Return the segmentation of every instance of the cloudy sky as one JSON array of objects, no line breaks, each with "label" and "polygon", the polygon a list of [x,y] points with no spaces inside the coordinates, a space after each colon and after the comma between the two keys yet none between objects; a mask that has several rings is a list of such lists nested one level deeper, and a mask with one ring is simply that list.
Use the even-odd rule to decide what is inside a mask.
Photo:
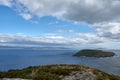
[{"label": "cloudy sky", "polygon": [[120,49],[120,0],[0,0],[0,45],[9,46],[52,46],[74,48],[103,48],[116,49]]}]

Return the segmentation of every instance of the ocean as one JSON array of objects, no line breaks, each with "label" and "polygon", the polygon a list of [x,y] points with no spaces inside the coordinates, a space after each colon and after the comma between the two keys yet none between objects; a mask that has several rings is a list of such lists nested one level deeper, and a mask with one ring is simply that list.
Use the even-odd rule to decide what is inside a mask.
[{"label": "ocean", "polygon": [[0,71],[6,71],[12,69],[20,69],[25,68],[31,66],[49,65],[54,64],[79,64],[92,67],[103,71],[109,73],[109,74],[120,75],[120,51],[116,50],[112,51],[116,53],[117,54],[113,57],[101,58],[94,58],[80,57],[71,56],[74,54],[79,50],[37,50],[21,49],[0,49]]}]

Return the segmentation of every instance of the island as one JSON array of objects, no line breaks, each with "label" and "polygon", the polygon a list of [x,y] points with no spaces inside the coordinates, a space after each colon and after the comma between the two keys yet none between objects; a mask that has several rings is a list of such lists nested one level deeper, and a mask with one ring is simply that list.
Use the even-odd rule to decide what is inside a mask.
[{"label": "island", "polygon": [[115,53],[106,51],[99,50],[85,49],[83,50],[81,50],[73,55],[74,56],[82,57],[80,56],[85,57],[98,57],[96,58],[105,57],[111,57],[115,55]]},{"label": "island", "polygon": [[0,80],[120,80],[120,76],[111,75],[96,69],[88,67],[81,65],[71,65],[65,64],[61,64],[59,65],[53,65],[37,66],[33,66],[26,68],[25,68],[21,70],[10,70],[6,72],[0,72]]}]

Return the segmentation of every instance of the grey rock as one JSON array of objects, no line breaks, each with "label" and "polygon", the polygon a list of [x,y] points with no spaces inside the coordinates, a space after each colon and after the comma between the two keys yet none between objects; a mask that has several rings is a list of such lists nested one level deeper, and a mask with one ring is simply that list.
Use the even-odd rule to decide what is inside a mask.
[{"label": "grey rock", "polygon": [[33,80],[31,79],[27,79],[15,78],[4,78],[1,80]]},{"label": "grey rock", "polygon": [[97,76],[91,72],[85,71],[75,71],[71,73],[70,74],[70,75],[64,77],[62,80],[97,80]]}]

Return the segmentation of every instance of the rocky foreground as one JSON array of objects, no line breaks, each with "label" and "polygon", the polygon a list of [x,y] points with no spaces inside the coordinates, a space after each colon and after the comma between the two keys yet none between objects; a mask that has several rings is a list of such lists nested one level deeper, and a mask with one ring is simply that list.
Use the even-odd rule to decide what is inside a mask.
[{"label": "rocky foreground", "polygon": [[116,76],[108,74],[104,72],[91,68],[79,65],[49,65],[47,66],[40,66],[30,67],[20,70],[10,70],[6,72],[0,72],[0,80],[120,80],[120,76]]},{"label": "rocky foreground", "polygon": [[27,79],[15,78],[2,78],[4,79],[0,79],[1,80],[33,80],[31,79]]}]

